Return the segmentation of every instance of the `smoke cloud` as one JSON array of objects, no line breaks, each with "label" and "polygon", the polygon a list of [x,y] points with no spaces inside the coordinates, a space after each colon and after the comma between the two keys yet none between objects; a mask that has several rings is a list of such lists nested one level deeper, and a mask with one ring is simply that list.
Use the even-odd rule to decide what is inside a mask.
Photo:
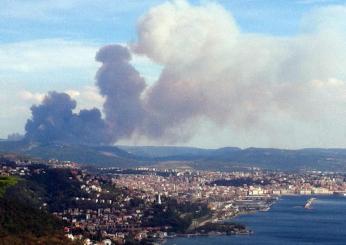
[{"label": "smoke cloud", "polygon": [[96,60],[102,63],[102,65],[96,74],[97,86],[99,87],[101,95],[105,97],[105,102],[103,106],[103,110],[105,114],[105,119],[108,123],[112,134],[112,138],[113,142],[120,138],[129,137],[140,124],[141,126],[145,114],[140,97],[146,85],[144,80],[136,69],[129,63],[131,59],[131,55],[128,49],[119,45],[111,45],[103,47],[99,50],[96,56]]},{"label": "smoke cloud", "polygon": [[[73,113],[77,103],[67,95],[52,92],[46,97],[41,105],[32,107],[32,119],[28,120],[26,127],[27,137],[39,140],[63,140],[82,143],[113,143],[120,139],[143,137],[161,142],[172,143],[187,140],[192,136],[200,121],[206,120],[220,127],[245,128],[252,128],[268,115],[282,116],[304,121],[317,118],[330,108],[325,103],[331,103],[330,98],[331,89],[345,87],[346,75],[346,32],[344,26],[332,23],[341,23],[340,18],[345,19],[346,7],[339,7],[318,11],[305,17],[302,26],[302,33],[294,37],[275,37],[242,32],[229,12],[213,2],[196,6],[181,0],[174,2],[168,2],[153,8],[138,21],[138,40],[127,47],[116,45],[105,46],[98,51],[95,59],[102,64],[96,75],[96,84],[105,100],[103,107],[104,119],[98,109],[83,110],[78,113]],[[144,79],[131,63],[131,53],[145,56],[163,67],[158,79],[153,85],[147,86]],[[328,16],[328,21],[321,22],[321,16]]]},{"label": "smoke cloud", "polygon": [[53,141],[74,143],[81,144],[107,144],[111,143],[111,139],[109,135],[108,128],[105,122],[101,117],[101,113],[98,109],[82,110],[78,113],[74,113],[73,111],[76,107],[76,101],[72,100],[67,93],[50,92],[44,99],[41,105],[35,105],[31,107],[32,114],[32,118],[28,120],[25,127],[26,131],[25,139],[42,142],[49,142]]},{"label": "smoke cloud", "polygon": [[322,95],[320,87],[316,87],[314,81],[327,81],[332,78],[346,81],[346,38],[345,19],[346,7],[329,8],[306,16],[302,24],[304,31],[295,37],[276,37],[244,33],[240,30],[232,16],[222,6],[212,3],[194,6],[185,1],[177,1],[163,4],[151,9],[138,23],[138,41],[132,45],[132,51],[145,56],[162,65],[163,69],[157,82],[147,90],[144,99],[147,110],[156,116],[146,125],[154,125],[158,129],[151,136],[166,139],[174,132],[178,139],[187,132],[181,131],[181,125],[194,125],[200,120],[208,120],[222,127],[245,128],[255,127],[267,115],[282,115],[300,120],[316,120],[324,110],[329,110],[324,104],[326,95]]}]

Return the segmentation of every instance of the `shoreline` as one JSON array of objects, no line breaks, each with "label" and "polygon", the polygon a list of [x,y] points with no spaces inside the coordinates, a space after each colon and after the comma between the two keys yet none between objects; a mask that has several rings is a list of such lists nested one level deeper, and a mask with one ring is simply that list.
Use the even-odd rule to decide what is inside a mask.
[{"label": "shoreline", "polygon": [[190,233],[186,234],[182,233],[176,234],[173,236],[169,236],[164,238],[164,240],[160,243],[158,244],[164,244],[168,241],[166,240],[170,240],[178,238],[187,238],[206,237],[213,237],[226,236],[224,237],[231,236],[246,236],[254,234],[255,233],[251,230],[246,229],[246,232],[238,232],[232,233],[222,232],[218,232],[200,233]]},{"label": "shoreline", "polygon": [[[272,205],[275,205],[280,198],[281,197],[334,197],[343,197],[343,196],[333,193],[331,194],[310,194],[306,195],[296,194],[288,194],[277,196],[275,197],[278,197],[277,201],[273,202],[270,206],[269,204],[269,210],[263,211],[258,210],[256,211],[252,210],[248,211],[243,211],[235,213],[234,215],[225,217],[224,219],[217,222],[218,223],[228,223],[232,222],[235,218],[245,215],[249,215],[258,213],[259,212],[265,212],[270,211]],[[234,236],[241,235],[239,236],[252,235],[256,233],[252,230],[248,230],[246,226],[246,232],[242,233],[242,232],[230,234],[228,234],[225,232],[214,232],[212,231],[208,233],[183,233],[175,234],[174,236],[166,237],[165,240],[169,239],[182,238],[208,237],[229,236]],[[208,221],[212,222],[213,218],[211,217]],[[162,244],[166,243],[168,241],[164,241]]]},{"label": "shoreline", "polygon": [[[253,235],[244,237],[238,236],[238,238],[225,236],[221,238],[212,238],[213,236],[209,238],[204,238],[192,237],[191,242],[187,239],[177,237],[177,241],[169,241],[168,244],[175,244],[179,245],[184,244],[213,244],[221,240],[223,244],[241,244],[256,244],[257,241],[264,239],[268,239],[268,241],[272,241],[272,239],[277,239],[273,232],[267,233],[267,231],[276,231],[276,227],[282,227],[284,233],[286,232],[285,227],[286,222],[285,219],[277,225],[270,221],[276,220],[276,218],[286,214],[288,210],[300,215],[305,219],[305,217],[311,219],[311,212],[305,212],[303,208],[305,197],[301,195],[289,198],[278,203],[278,213],[273,213],[264,216],[268,217],[263,219],[257,216],[251,217],[244,217],[246,218],[238,221],[240,222],[244,222],[255,231]],[[346,200],[345,198],[339,198],[339,196],[331,195],[324,195],[320,198],[329,201],[329,200],[333,201],[331,205],[341,211],[344,216],[346,213],[343,208],[345,204]],[[305,241],[304,239],[313,239],[314,229],[309,226],[305,227],[304,225],[300,224],[296,231],[306,228],[307,236],[302,237],[301,241]],[[317,208],[316,216],[320,214],[325,218],[324,213],[330,209],[330,204],[326,201],[322,206]],[[285,237],[283,239],[277,242],[291,242],[287,244],[295,244],[293,238],[292,239]],[[320,227],[324,223],[317,224],[318,222],[312,224]],[[294,222],[295,218],[291,217],[288,222]],[[335,213],[336,217],[340,217],[341,214]],[[297,205],[301,207],[300,209],[296,209]],[[323,235],[319,233],[319,237],[323,237]],[[308,240],[312,243],[316,240]],[[341,222],[345,223],[344,217]],[[334,199],[337,203],[334,205]],[[345,234],[344,230],[341,234]],[[266,237],[269,233],[270,237]]]},{"label": "shoreline", "polygon": [[[233,231],[229,232],[225,232],[211,231],[207,233],[202,233],[198,232],[192,233],[176,233],[175,235],[166,237],[165,238],[160,244],[164,244],[166,243],[168,239],[183,238],[205,237],[209,237],[228,236],[235,236],[239,235],[241,236],[250,235],[254,234],[254,231],[250,230],[246,227],[244,228],[246,229],[242,232],[237,232]],[[225,224],[230,223],[233,218],[243,215],[256,213],[256,211],[251,211],[247,212],[240,212],[234,215],[226,217],[225,219],[213,224]],[[209,219],[211,223],[213,219],[212,217]]]}]

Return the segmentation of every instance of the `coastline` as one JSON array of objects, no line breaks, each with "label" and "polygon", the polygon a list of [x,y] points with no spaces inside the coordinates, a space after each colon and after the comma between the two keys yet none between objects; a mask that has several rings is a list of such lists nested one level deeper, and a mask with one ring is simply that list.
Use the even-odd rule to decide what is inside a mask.
[{"label": "coastline", "polygon": [[[269,209],[264,211],[262,210],[255,210],[243,211],[237,212],[232,215],[224,217],[222,220],[215,222],[221,224],[234,222],[234,219],[238,217],[251,214],[255,214],[259,212],[266,212],[270,210],[271,210],[271,206],[276,204],[278,200],[282,198],[289,197],[303,197],[301,198],[307,197],[305,198],[311,197],[315,198],[322,197],[341,197],[341,195],[338,195],[334,193],[332,194],[311,194],[307,195],[297,194],[287,194],[278,196],[274,196],[278,198],[268,206]],[[172,236],[168,237],[165,238],[165,240],[169,239],[169,240],[177,238],[185,238],[208,237],[228,236],[243,235],[241,236],[246,235],[244,236],[252,235],[256,232],[253,232],[255,231],[248,229],[246,225],[245,228],[246,232],[239,232],[231,233],[211,231],[207,233],[197,233],[199,232],[191,233],[178,233]],[[208,220],[204,221],[206,223],[211,222],[215,219],[211,216]],[[167,242],[168,241],[163,241],[165,242],[160,244],[163,244]],[[302,206],[304,207],[304,203]]]},{"label": "coastline", "polygon": [[[169,240],[177,238],[184,238],[205,237],[213,237],[224,236],[247,235],[251,235],[255,233],[251,230],[250,230],[245,226],[244,225],[245,229],[241,231],[226,232],[210,231],[207,233],[193,232],[195,233],[177,233],[173,235],[165,237],[164,241],[163,241],[159,244],[164,244]],[[219,221],[212,224],[230,224],[234,218],[235,218],[242,215],[253,214],[257,212],[255,211],[247,211],[249,212],[241,211],[243,212],[238,212],[231,216],[227,216],[226,218],[221,221]],[[210,217],[209,219],[205,221],[206,224],[211,223],[213,221],[213,217]]]},{"label": "coastline", "polygon": [[[346,199],[339,196],[331,195],[323,195],[318,198],[321,202],[316,203],[316,212],[306,211],[303,207],[307,199],[307,195],[298,195],[294,196],[285,196],[286,198],[275,204],[274,212],[266,212],[262,214],[253,216],[252,215],[241,217],[244,215],[236,215],[231,220],[239,217],[241,218],[236,221],[242,223],[249,227],[255,232],[248,236],[208,236],[210,237],[201,236],[201,238],[191,236],[191,240],[183,237],[179,237],[175,240],[169,240],[166,245],[188,245],[201,245],[216,244],[225,245],[229,244],[250,245],[269,245],[284,244],[293,245],[299,242],[310,242],[307,244],[344,244],[339,242],[346,234],[345,230],[337,228],[346,225],[346,211],[343,206],[346,205]],[[330,221],[330,217],[334,217],[337,220],[335,225],[324,227],[325,222]],[[328,238],[325,237],[326,232],[333,235],[328,235]],[[312,222],[313,219],[315,221],[318,216],[318,222]],[[278,238],[278,233],[284,234]],[[321,232],[316,233],[316,230]]]}]

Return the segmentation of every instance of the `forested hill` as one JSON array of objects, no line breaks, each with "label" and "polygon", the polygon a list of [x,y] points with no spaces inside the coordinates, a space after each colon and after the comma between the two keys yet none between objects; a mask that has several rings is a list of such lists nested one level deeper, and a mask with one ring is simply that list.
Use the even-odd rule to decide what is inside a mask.
[{"label": "forested hill", "polygon": [[342,171],[346,171],[346,149],[329,149],[315,148],[292,150],[268,148],[250,148],[242,149],[235,147],[227,147],[216,149],[206,149],[190,147],[181,147],[141,146],[103,146],[81,145],[56,143],[42,144],[33,142],[17,141],[0,141],[0,152],[12,152],[22,154],[47,160],[54,159],[72,161],[87,165],[92,165],[96,167],[109,167],[132,168],[142,166],[162,166],[166,168],[189,167],[196,169],[211,170],[228,170],[257,167],[262,169],[283,170],[292,171],[303,170]]},{"label": "forested hill", "polygon": [[[45,244],[62,244],[66,245],[78,244],[77,242],[73,242],[65,237],[63,231],[63,223],[41,207],[47,194],[45,187],[40,185],[38,181],[11,176],[2,176],[0,179],[0,245]],[[53,192],[52,194],[57,194]]]},{"label": "forested hill", "polygon": [[346,171],[346,149],[334,149],[310,148],[293,150],[269,148],[250,148],[242,149],[235,147],[227,147],[216,149],[205,149],[189,147],[160,147],[156,146],[152,147],[144,146],[145,147],[135,146],[119,146],[120,149],[126,150],[132,154],[140,156],[144,155],[167,167],[171,164],[176,167],[180,165],[188,166],[195,169],[212,170],[231,170],[237,168],[245,168],[256,167],[264,169],[293,171],[300,170],[344,171]]},{"label": "forested hill", "polygon": [[6,153],[10,152],[39,158],[44,160],[55,159],[63,161],[72,161],[87,165],[102,166],[134,167],[140,165],[140,160],[138,157],[131,154],[114,146],[96,146],[72,144],[65,144],[57,142],[49,143],[43,143],[23,141],[0,141],[0,152]]}]

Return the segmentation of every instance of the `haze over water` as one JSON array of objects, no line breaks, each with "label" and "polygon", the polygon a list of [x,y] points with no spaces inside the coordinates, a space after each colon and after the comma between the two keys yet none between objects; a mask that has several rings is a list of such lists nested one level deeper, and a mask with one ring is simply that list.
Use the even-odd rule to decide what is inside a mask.
[{"label": "haze over water", "polygon": [[235,244],[278,245],[276,244],[293,245],[323,244],[338,245],[345,244],[346,238],[346,198],[335,196],[319,196],[313,204],[313,209],[304,209],[303,206],[308,198],[305,196],[292,196],[290,197],[283,197],[267,212],[259,212],[255,214],[240,216],[234,219],[234,221],[244,224],[249,228],[254,231],[254,234],[249,236],[227,236],[211,237],[179,238],[170,240],[165,244],[170,245],[180,245],[184,244],[199,245],[216,244],[220,245]]}]

